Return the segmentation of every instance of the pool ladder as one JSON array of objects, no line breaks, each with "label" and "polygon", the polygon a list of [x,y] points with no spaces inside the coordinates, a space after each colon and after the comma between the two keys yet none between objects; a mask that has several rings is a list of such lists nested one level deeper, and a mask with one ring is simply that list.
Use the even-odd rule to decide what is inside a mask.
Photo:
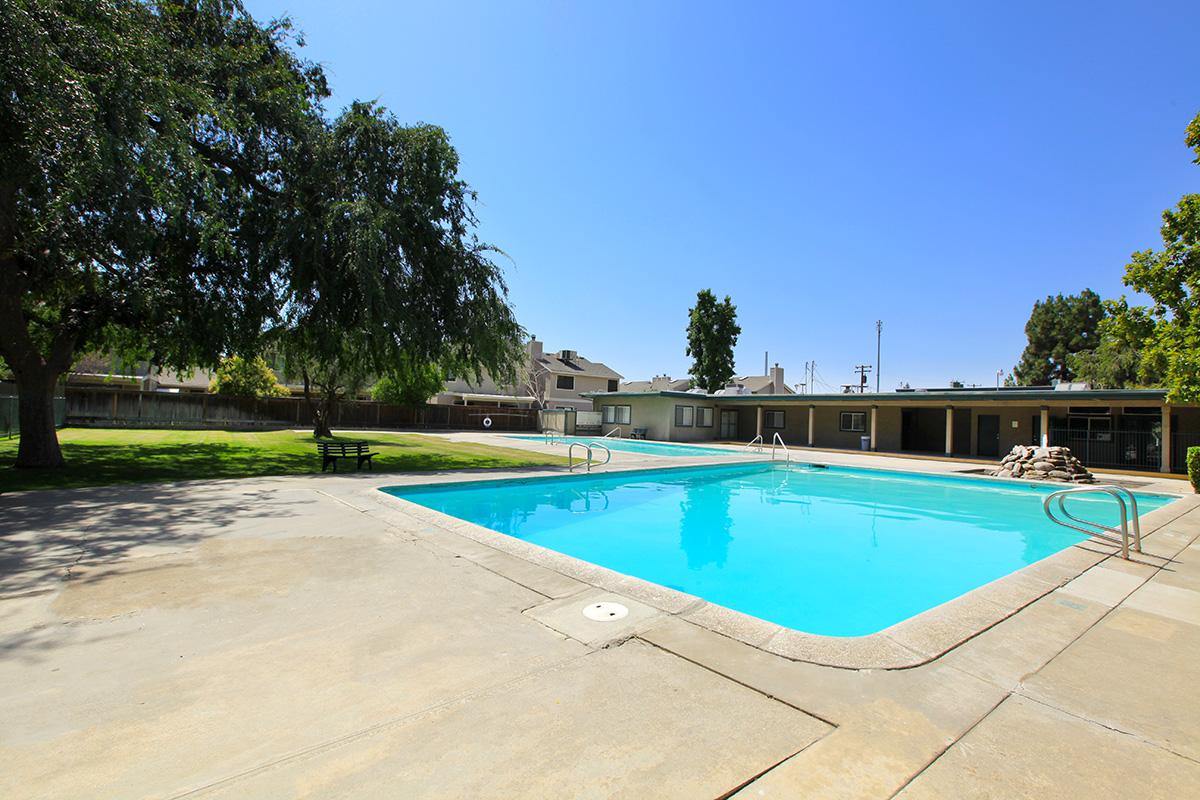
[{"label": "pool ladder", "polygon": [[[1099,485],[1068,488],[1053,492],[1044,499],[1043,508],[1048,518],[1055,523],[1094,537],[1120,545],[1122,558],[1128,560],[1131,534],[1133,541],[1133,549],[1138,553],[1142,552],[1139,518],[1136,498],[1132,492],[1125,488],[1113,485]],[[1118,502],[1120,513],[1120,527],[1113,527],[1078,517],[1067,511],[1065,502],[1069,496],[1088,494],[1106,494]],[[1052,507],[1057,504],[1057,514]]]},{"label": "pool ladder", "polygon": [[[586,466],[586,471],[589,472],[593,466],[605,466],[611,459],[611,450],[605,445],[597,441],[592,441],[587,443],[577,442],[572,442],[568,449],[568,471],[573,471],[576,466]],[[573,453],[576,447],[580,447],[584,449],[585,453],[584,459],[580,461],[578,465],[574,464]],[[601,462],[596,461],[593,456],[593,450],[603,450],[606,455],[605,461]]]},{"label": "pool ladder", "polygon": [[790,453],[780,434],[776,432],[773,438],[771,448],[771,457],[774,461],[777,446],[781,447],[786,457],[786,461],[790,464]]}]

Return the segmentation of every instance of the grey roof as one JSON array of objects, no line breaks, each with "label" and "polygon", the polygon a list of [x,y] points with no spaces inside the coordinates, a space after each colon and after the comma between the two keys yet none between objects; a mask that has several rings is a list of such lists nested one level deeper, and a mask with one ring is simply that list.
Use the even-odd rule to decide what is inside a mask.
[{"label": "grey roof", "polygon": [[[772,382],[772,376],[768,375],[762,376],[755,375],[753,376],[739,376],[732,379],[731,384],[740,385],[745,387],[756,394],[771,386]],[[794,392],[786,387],[787,391],[783,394],[793,394]]]},{"label": "grey roof", "polygon": [[690,378],[671,379],[667,376],[657,376],[650,381],[633,381],[625,382],[620,385],[620,391],[640,393],[658,391],[687,391],[691,384]]},{"label": "grey roof", "polygon": [[580,375],[620,380],[622,376],[601,362],[594,362],[582,357],[577,354],[569,360],[560,359],[557,353],[543,353],[539,361],[550,373],[557,374]]}]

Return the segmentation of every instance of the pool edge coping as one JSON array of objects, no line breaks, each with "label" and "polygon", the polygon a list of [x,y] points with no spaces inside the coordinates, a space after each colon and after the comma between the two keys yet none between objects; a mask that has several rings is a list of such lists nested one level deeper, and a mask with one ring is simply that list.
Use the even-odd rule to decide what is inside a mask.
[{"label": "pool edge coping", "polygon": [[[590,587],[633,599],[667,614],[770,654],[791,660],[844,669],[906,669],[921,666],[937,659],[1054,592],[1069,589],[1071,582],[1112,558],[1117,558],[1118,547],[1096,538],[1083,541],[870,635],[854,637],[837,637],[801,632],[718,604],[690,594],[623,573],[468,522],[382,491],[387,486],[375,486],[362,492],[387,513],[399,513],[580,583],[579,592]],[[1141,515],[1143,540],[1151,539],[1175,521],[1200,507],[1200,495],[1174,495],[1172,503]],[[1186,545],[1145,553],[1141,563],[1162,567]],[[608,470],[594,475],[733,465],[708,463]],[[487,563],[486,568],[518,583],[527,577],[496,563]],[[450,479],[402,486],[406,488],[477,482]],[[455,554],[479,564],[478,554],[468,547],[458,549]],[[512,475],[495,481],[554,477],[543,475]],[[546,602],[557,602],[561,597],[547,597]],[[949,471],[945,476],[968,478]],[[939,474],[913,470],[918,475]]]}]

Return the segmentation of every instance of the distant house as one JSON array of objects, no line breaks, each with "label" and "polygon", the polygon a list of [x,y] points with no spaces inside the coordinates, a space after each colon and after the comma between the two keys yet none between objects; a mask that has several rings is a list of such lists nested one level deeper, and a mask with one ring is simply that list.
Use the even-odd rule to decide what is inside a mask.
[{"label": "distant house", "polygon": [[546,353],[541,342],[534,338],[526,346],[527,361],[516,385],[499,385],[488,376],[477,382],[465,376],[449,376],[443,391],[431,399],[432,403],[444,405],[482,404],[553,409],[592,410],[592,401],[580,394],[586,392],[614,392],[619,390],[621,375],[603,363],[587,360],[576,351],[568,350]]},{"label": "distant house", "polygon": [[674,391],[687,391],[691,385],[691,378],[674,379],[667,375],[655,376],[649,381],[629,381],[620,383],[620,391],[629,392]]},{"label": "distant house", "polygon": [[784,381],[784,369],[776,363],[767,375],[752,375],[735,377],[727,385],[726,389],[739,389],[744,391],[723,391],[724,394],[782,395],[795,394],[794,390],[788,387]]},{"label": "distant house", "polygon": [[197,369],[178,375],[173,371],[160,369],[144,361],[128,362],[114,356],[101,353],[92,353],[81,357],[75,366],[64,378],[66,385],[74,387],[85,387],[90,386],[134,390],[179,393],[206,393],[213,375],[209,370]]}]

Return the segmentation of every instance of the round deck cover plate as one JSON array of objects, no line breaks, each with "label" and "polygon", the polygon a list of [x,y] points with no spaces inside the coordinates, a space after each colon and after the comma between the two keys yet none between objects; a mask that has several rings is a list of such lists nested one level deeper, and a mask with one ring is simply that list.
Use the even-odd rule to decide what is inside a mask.
[{"label": "round deck cover plate", "polygon": [[589,619],[596,621],[606,622],[615,621],[623,618],[628,615],[628,608],[621,604],[613,602],[600,602],[586,605],[583,610],[583,615]]}]

